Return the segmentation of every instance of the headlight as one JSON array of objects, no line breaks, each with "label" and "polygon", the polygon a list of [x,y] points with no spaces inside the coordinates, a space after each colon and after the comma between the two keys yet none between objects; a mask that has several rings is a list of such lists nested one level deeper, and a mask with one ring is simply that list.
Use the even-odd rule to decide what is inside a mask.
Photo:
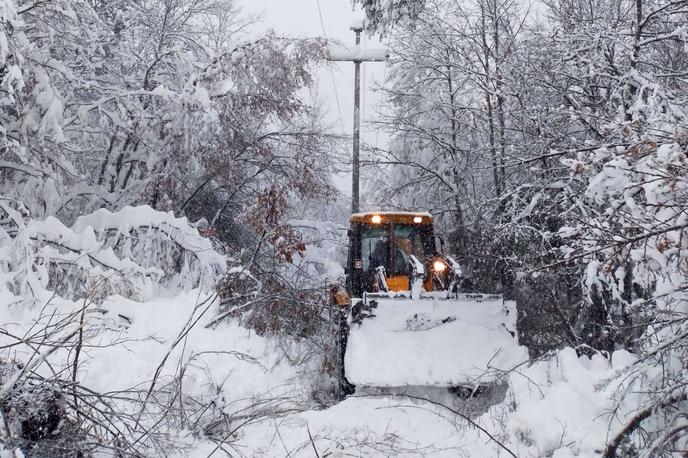
[{"label": "headlight", "polygon": [[433,264],[433,270],[437,272],[442,272],[447,269],[447,264],[443,261],[441,260],[436,260]]},{"label": "headlight", "polygon": [[374,224],[378,224],[382,222],[382,217],[379,215],[373,215],[371,218],[371,222]]},{"label": "headlight", "polygon": [[413,218],[413,222],[417,224],[421,223],[422,221],[422,217],[420,216],[416,216]]}]

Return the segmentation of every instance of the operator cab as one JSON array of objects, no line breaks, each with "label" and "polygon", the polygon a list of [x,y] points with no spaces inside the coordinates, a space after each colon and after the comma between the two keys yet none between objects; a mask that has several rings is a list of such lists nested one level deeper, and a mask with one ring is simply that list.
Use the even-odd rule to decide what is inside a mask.
[{"label": "operator cab", "polygon": [[384,276],[388,291],[408,291],[410,287],[410,279],[412,267],[412,256],[424,265],[426,274],[422,287],[427,291],[431,291],[437,281],[441,281],[447,266],[441,259],[435,243],[432,217],[429,213],[403,212],[354,213],[350,218],[349,241],[349,250],[347,264],[347,292],[354,297],[361,297],[364,292],[378,292],[381,288],[376,276],[380,267],[384,268]]}]

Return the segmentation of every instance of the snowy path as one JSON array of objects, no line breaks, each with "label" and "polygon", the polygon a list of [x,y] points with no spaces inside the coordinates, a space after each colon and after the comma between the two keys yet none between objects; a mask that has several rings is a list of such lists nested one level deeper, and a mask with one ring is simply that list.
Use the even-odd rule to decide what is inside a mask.
[{"label": "snowy path", "polygon": [[489,438],[465,421],[448,411],[425,402],[386,397],[351,397],[332,407],[321,411],[309,411],[267,421],[244,430],[240,450],[247,456],[299,456],[316,457],[315,448],[320,456],[422,456],[445,457],[470,456],[498,456],[496,446],[490,443]]},{"label": "snowy path", "polygon": [[[477,412],[469,421],[448,409],[427,402],[398,397],[374,396],[351,397],[327,409],[278,414],[279,410],[300,408],[309,402],[308,397],[316,382],[306,377],[301,367],[288,363],[272,339],[259,336],[235,322],[226,322],[214,329],[205,327],[202,322],[187,333],[183,345],[173,346],[183,326],[200,313],[193,307],[205,297],[196,290],[158,298],[142,303],[116,296],[109,297],[99,306],[98,321],[102,327],[94,346],[85,349],[80,374],[81,384],[102,393],[118,393],[131,387],[149,388],[156,367],[169,356],[168,362],[158,374],[158,385],[171,384],[177,378],[184,390],[186,415],[194,415],[197,426],[194,430],[170,429],[179,456],[195,458],[226,456],[223,449],[232,456],[261,457],[367,456],[440,457],[595,457],[608,438],[638,406],[637,394],[628,394],[616,411],[614,401],[625,378],[617,378],[621,370],[634,363],[636,357],[624,351],[614,352],[611,364],[599,354],[587,359],[568,348],[540,361],[520,366],[509,372],[509,389],[505,396],[485,402],[479,408],[464,406],[463,412]],[[7,314],[4,321],[19,329],[29,329],[31,315]],[[64,352],[54,352],[51,361],[55,368],[69,356]],[[133,402],[122,402],[121,409],[142,410],[134,396]],[[159,403],[148,406],[154,421],[157,410],[168,406]],[[79,304],[55,302],[55,307],[69,310]],[[127,317],[127,326],[116,327],[117,317]],[[193,410],[196,404],[209,407],[201,411]],[[220,447],[210,436],[225,441]],[[513,454],[502,448],[496,441],[502,442]]]},{"label": "snowy path", "polygon": [[[551,358],[520,369],[511,373],[509,390],[503,400],[493,399],[483,403],[482,409],[463,407],[462,412],[475,411],[475,415],[467,419],[449,410],[431,403],[398,397],[376,396],[351,397],[325,410],[313,410],[271,418],[242,427],[233,444],[233,455],[252,457],[350,457],[489,457],[537,457],[548,456],[553,458],[596,457],[606,442],[610,430],[618,429],[627,409],[633,407],[633,398],[627,399],[624,407],[616,412],[618,417],[609,417],[610,402],[618,388],[618,382],[610,382],[612,376],[635,359],[626,352],[615,352],[612,366],[599,355],[592,358],[580,357],[571,349],[564,349]],[[209,456],[214,450],[213,444],[201,442],[192,458]]]}]

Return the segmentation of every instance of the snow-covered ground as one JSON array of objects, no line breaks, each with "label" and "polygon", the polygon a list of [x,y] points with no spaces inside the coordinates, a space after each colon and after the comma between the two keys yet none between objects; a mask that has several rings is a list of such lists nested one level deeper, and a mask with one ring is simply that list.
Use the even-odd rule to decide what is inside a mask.
[{"label": "snow-covered ground", "polygon": [[[3,359],[15,362],[6,366],[0,393],[21,404],[27,386],[30,393],[37,376],[58,385],[66,380],[76,381],[78,389],[64,388],[94,425],[109,423],[110,430],[127,431],[130,449],[146,435],[146,452],[191,457],[224,456],[446,456],[593,457],[618,432],[638,403],[631,390],[621,399],[622,370],[635,362],[633,356],[621,350],[612,355],[611,363],[601,356],[581,357],[569,348],[530,364],[524,349],[513,346],[502,359],[484,357],[509,334],[497,326],[483,337],[468,333],[458,345],[451,333],[463,321],[474,327],[479,304],[435,327],[437,319],[447,318],[444,308],[429,309],[407,334],[425,333],[434,339],[402,345],[392,329],[378,329],[381,340],[359,340],[353,353],[372,356],[368,373],[395,377],[410,385],[420,381],[403,377],[434,359],[470,362],[470,371],[498,370],[507,395],[482,394],[446,407],[425,399],[378,395],[365,390],[324,409],[312,393],[327,391],[327,378],[320,369],[321,357],[299,358],[301,343],[289,338],[262,336],[240,325],[236,319],[217,321],[221,297],[203,282],[218,278],[218,265],[225,261],[186,220],[146,208],[115,213],[100,211],[68,228],[55,219],[24,224],[17,214],[17,234],[0,240],[3,269],[0,284]],[[313,275],[338,275],[335,242],[323,242],[306,253],[302,259],[321,260]],[[88,282],[84,285],[55,284],[59,266],[70,269],[75,261]],[[112,280],[107,263],[128,269],[133,281]],[[395,364],[381,367],[380,354],[388,356],[395,351],[399,354]],[[379,323],[409,324],[389,317]],[[142,242],[133,235],[141,229],[147,232]],[[155,263],[166,266],[165,275],[158,274]],[[445,368],[433,366],[438,374],[451,374]],[[378,310],[382,319],[394,309]],[[366,367],[355,366],[364,379]],[[327,226],[328,233],[335,234],[337,228]]]},{"label": "snow-covered ground", "polygon": [[[157,369],[166,359],[168,363],[163,366],[158,375],[162,383],[178,375],[183,365],[183,383],[185,394],[199,399],[224,398],[235,403],[237,409],[248,406],[252,400],[264,396],[295,396],[298,368],[280,363],[281,355],[273,342],[258,335],[235,322],[223,322],[212,328],[205,327],[215,318],[212,313],[201,314],[209,297],[195,289],[170,298],[159,298],[142,304],[117,296],[108,298],[101,307],[105,312],[104,319],[115,323],[118,317],[125,316],[132,322],[123,334],[118,331],[101,334],[101,344],[126,340],[122,345],[107,345],[89,351],[89,358],[84,364],[84,384],[101,393],[128,389],[152,379]],[[198,318],[198,325],[190,326]],[[182,343],[173,346],[181,338]],[[194,312],[196,305],[202,306]]]},{"label": "snow-covered ground", "polygon": [[[610,431],[615,432],[624,411],[611,415],[609,408],[619,383],[605,383],[635,359],[626,352],[615,352],[611,366],[602,356],[578,358],[572,349],[566,349],[549,359],[515,369],[509,377],[509,391],[504,401],[491,407],[482,415],[471,417],[425,401],[385,396],[353,396],[325,410],[311,410],[270,419],[243,429],[238,444],[247,456],[315,456],[315,449],[320,456],[427,456],[450,457],[463,456],[480,457],[503,456],[536,457],[549,456],[558,458],[599,456]],[[207,450],[203,447],[198,450],[201,457]],[[472,410],[467,404],[464,413]],[[479,398],[466,402],[480,402]]]},{"label": "snow-covered ground", "polygon": [[[610,429],[615,432],[623,415],[610,416],[611,404],[618,382],[605,383],[634,360],[627,352],[615,352],[611,366],[603,357],[578,357],[572,349],[565,349],[549,359],[515,368],[508,377],[509,389],[506,398],[480,415],[470,416],[470,405],[458,412],[421,400],[389,396],[352,396],[324,410],[303,410],[310,381],[303,378],[303,371],[283,358],[273,342],[231,322],[209,329],[204,326],[210,317],[203,318],[165,358],[173,345],[197,316],[188,312],[205,297],[197,291],[190,291],[174,297],[141,303],[113,296],[102,305],[105,323],[116,325],[124,315],[132,323],[123,331],[109,331],[100,336],[100,346],[87,349],[82,368],[84,386],[101,393],[117,392],[135,387],[148,389],[158,367],[166,361],[157,377],[159,385],[164,385],[182,372],[184,392],[195,399],[211,402],[230,416],[236,414],[236,428],[231,448],[238,456],[317,456],[344,456],[461,456],[484,457],[495,456],[552,457],[593,456],[604,446]],[[223,456],[222,448],[209,439],[179,430],[179,456]],[[289,408],[294,412],[268,415],[242,426],[238,413],[267,401],[277,400],[275,412]],[[467,404],[481,402],[479,396]],[[202,420],[191,415],[189,421]],[[120,344],[108,345],[116,339]]]}]

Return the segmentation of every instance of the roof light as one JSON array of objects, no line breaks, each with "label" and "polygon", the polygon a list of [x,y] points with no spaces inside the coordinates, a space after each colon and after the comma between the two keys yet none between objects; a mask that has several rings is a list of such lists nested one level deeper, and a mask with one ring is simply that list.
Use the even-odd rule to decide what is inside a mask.
[{"label": "roof light", "polygon": [[447,267],[446,263],[444,261],[440,260],[436,260],[433,264],[433,270],[437,272],[443,272]]},{"label": "roof light", "polygon": [[374,224],[378,224],[382,222],[382,217],[379,215],[373,215],[371,218],[371,222]]},{"label": "roof light", "polygon": [[422,217],[420,216],[416,216],[413,218],[413,222],[416,223],[421,223],[422,221]]}]

